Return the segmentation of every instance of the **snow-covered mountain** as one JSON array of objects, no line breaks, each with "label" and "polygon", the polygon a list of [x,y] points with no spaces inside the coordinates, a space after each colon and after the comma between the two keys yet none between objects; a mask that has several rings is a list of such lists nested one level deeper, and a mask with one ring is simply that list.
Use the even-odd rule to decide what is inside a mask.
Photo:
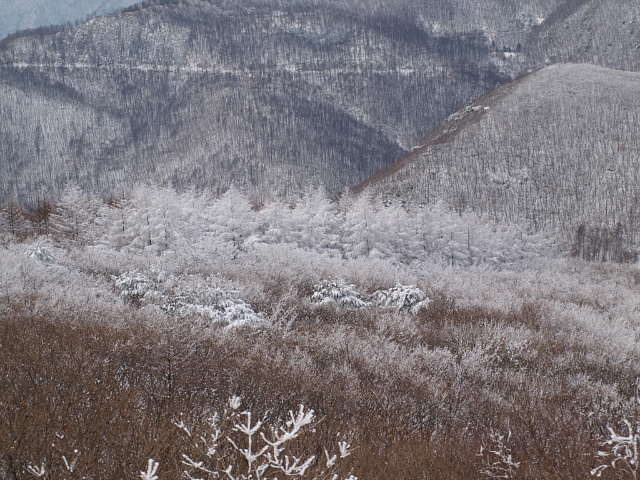
[{"label": "snow-covered mountain", "polygon": [[0,39],[18,31],[52,25],[57,25],[80,20],[85,18],[116,11],[129,6],[137,2],[130,0],[19,0],[1,0],[0,5],[2,12],[0,19]]},{"label": "snow-covered mountain", "polygon": [[559,64],[545,68],[485,94],[452,115],[428,135],[415,150],[358,186],[357,190],[369,187],[379,194],[400,197],[410,202],[429,203],[442,200],[460,211],[468,209],[492,216],[495,220],[525,222],[536,228],[557,228],[566,233],[577,233],[582,225],[582,235],[599,228],[598,236],[622,238],[629,244],[635,244],[639,234],[640,190],[640,74],[613,70],[586,64]]},{"label": "snow-covered mountain", "polygon": [[[223,5],[196,0],[155,4],[119,14],[100,17],[52,35],[27,35],[4,43],[0,55],[0,126],[3,136],[0,146],[3,171],[1,197],[14,190],[23,198],[55,194],[63,184],[76,183],[87,189],[111,192],[151,179],[180,188],[193,185],[218,190],[231,184],[250,185],[256,198],[272,193],[286,194],[307,183],[325,183],[332,195],[362,180],[403,154],[421,135],[422,129],[505,78],[491,62],[488,45],[472,37],[433,37],[401,18],[325,5],[294,4],[288,7]],[[408,108],[415,103],[432,105],[429,109]]]},{"label": "snow-covered mountain", "polygon": [[[157,0],[52,33],[45,31],[21,33],[0,43],[0,169],[0,201],[12,194],[22,201],[57,195],[65,185],[75,184],[92,191],[115,194],[147,180],[181,189],[192,187],[223,191],[233,182],[260,200],[275,194],[285,196],[300,190],[306,184],[324,184],[332,195],[367,178],[410,150],[432,128],[467,102],[526,71],[552,61],[588,61],[631,70],[640,66],[640,57],[633,34],[640,5],[624,0],[609,8],[591,1],[529,0],[517,2],[425,1],[406,0],[388,5],[370,0],[351,2],[339,0],[283,2],[269,1]],[[594,50],[585,47],[585,36],[576,36],[563,26],[577,23],[590,30]],[[621,48],[628,54],[616,61]]]}]

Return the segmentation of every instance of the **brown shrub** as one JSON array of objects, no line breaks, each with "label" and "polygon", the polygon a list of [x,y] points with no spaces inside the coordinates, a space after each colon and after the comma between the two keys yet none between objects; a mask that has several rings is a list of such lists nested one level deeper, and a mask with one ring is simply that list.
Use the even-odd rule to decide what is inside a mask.
[{"label": "brown shrub", "polygon": [[[180,418],[195,425],[220,408],[231,395],[240,395],[256,417],[283,418],[301,402],[322,417],[314,434],[300,442],[299,449],[322,455],[322,447],[335,442],[337,431],[351,439],[356,448],[341,469],[367,479],[410,478],[447,479],[480,478],[478,454],[490,431],[511,432],[513,458],[521,463],[518,478],[586,478],[604,426],[622,412],[621,402],[602,394],[587,377],[577,381],[555,379],[551,360],[541,355],[539,364],[516,370],[501,369],[481,352],[473,354],[474,343],[460,340],[461,331],[470,339],[495,322],[531,325],[539,317],[534,305],[508,314],[476,308],[462,310],[444,298],[411,320],[420,334],[412,342],[399,341],[378,330],[384,310],[342,311],[300,302],[302,320],[286,331],[273,328],[226,331],[194,326],[169,319],[131,318],[126,324],[30,313],[28,308],[6,315],[0,322],[0,450],[6,478],[31,479],[26,467],[44,462],[51,478],[63,478],[67,462],[77,458],[74,473],[85,478],[137,478],[149,457],[160,461],[159,478],[180,478],[184,445],[173,422]],[[440,363],[424,365],[414,359],[438,346],[454,353]],[[547,356],[564,353],[561,347]]]}]

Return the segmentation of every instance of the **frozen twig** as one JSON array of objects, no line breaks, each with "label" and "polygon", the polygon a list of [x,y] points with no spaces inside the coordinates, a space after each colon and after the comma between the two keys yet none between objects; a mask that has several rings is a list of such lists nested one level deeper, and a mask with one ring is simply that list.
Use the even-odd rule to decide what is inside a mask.
[{"label": "frozen twig", "polygon": [[158,476],[156,474],[157,470],[159,466],[159,462],[155,462],[151,457],[148,461],[148,467],[146,472],[142,470],[140,476],[142,480],[158,480]]},{"label": "frozen twig", "polygon": [[597,456],[603,458],[607,458],[609,461],[591,470],[591,475],[599,477],[608,469],[620,469],[627,472],[635,480],[637,480],[640,473],[639,462],[640,424],[633,426],[630,421],[624,418],[624,422],[627,427],[628,435],[618,435],[611,427],[607,427],[611,437],[600,445],[608,447],[608,451],[598,451]]},{"label": "frozen twig", "polygon": [[[289,419],[280,427],[265,425],[267,420],[254,422],[251,411],[238,412],[241,405],[241,398],[234,396],[229,399],[228,408],[224,409],[222,417],[217,414],[205,426],[209,433],[196,434],[182,422],[175,422],[176,427],[188,435],[183,439],[190,448],[192,452],[182,454],[182,463],[187,466],[185,477],[191,480],[204,480],[226,478],[230,480],[265,480],[269,478],[280,478],[340,480],[334,470],[339,460],[350,455],[350,444],[345,441],[338,442],[338,453],[331,454],[325,447],[325,461],[318,462],[315,455],[292,455],[288,453],[288,445],[305,432],[314,421],[314,412],[300,405],[298,411],[289,411]],[[347,480],[357,480],[356,476],[350,475]],[[268,435],[264,430],[271,431]]]}]

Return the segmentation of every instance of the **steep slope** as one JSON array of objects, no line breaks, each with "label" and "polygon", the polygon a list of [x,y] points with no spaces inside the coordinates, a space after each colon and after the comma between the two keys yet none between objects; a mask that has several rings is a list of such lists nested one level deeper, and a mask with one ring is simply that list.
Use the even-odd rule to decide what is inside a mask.
[{"label": "steep slope", "polygon": [[539,64],[544,63],[570,62],[591,63],[611,68],[636,71],[640,70],[640,3],[634,0],[617,0],[613,2],[605,2],[594,0],[573,0],[547,19],[534,30],[530,41],[536,44],[533,61]]},{"label": "steep slope", "polygon": [[94,16],[115,11],[124,7],[137,3],[132,0],[25,0],[18,1],[8,0],[1,3],[2,11],[0,18],[0,39],[20,30],[33,29],[44,26],[62,24],[86,18],[88,16]]},{"label": "steep slope", "polygon": [[[325,184],[332,195],[365,179],[411,149],[422,136],[459,107],[498,85],[551,61],[587,61],[625,69],[640,69],[640,53],[634,35],[640,4],[622,0],[614,5],[590,0],[524,0],[507,2],[464,0],[404,0],[396,2],[329,0],[300,1],[254,0],[156,0],[54,32],[45,30],[20,33],[0,43],[0,171],[0,202],[12,194],[24,201],[57,194],[66,183],[105,193],[120,192],[143,180],[183,188],[194,187],[223,191],[233,182],[246,188],[258,199],[297,191],[306,183]],[[584,47],[589,38],[597,39],[597,56]],[[583,25],[589,35],[576,35]],[[552,48],[563,50],[550,56]]]},{"label": "steep slope", "polygon": [[417,149],[361,184],[356,189],[371,188],[378,194],[400,197],[410,202],[446,202],[460,211],[468,209],[484,213],[498,220],[527,222],[536,228],[558,228],[565,233],[572,233],[583,224],[587,228],[621,229],[629,242],[634,243],[638,234],[640,205],[640,74],[612,70],[585,64],[561,64],[548,67],[493,90],[452,115],[428,135]]},{"label": "steep slope", "polygon": [[[420,138],[422,129],[505,78],[491,64],[486,43],[465,36],[443,39],[429,35],[404,20],[330,5],[309,7],[298,3],[284,9],[267,5],[231,6],[195,0],[157,3],[98,18],[52,35],[28,35],[3,43],[0,53],[0,130],[5,135],[0,145],[0,167],[11,173],[0,178],[0,198],[12,191],[26,198],[53,194],[68,182],[109,193],[148,179],[182,188],[193,186],[220,190],[232,183],[249,186],[254,197],[263,198],[274,192],[285,195],[308,183],[325,184],[332,195],[374,173],[402,154]],[[432,105],[428,110],[410,108],[414,102]]]}]

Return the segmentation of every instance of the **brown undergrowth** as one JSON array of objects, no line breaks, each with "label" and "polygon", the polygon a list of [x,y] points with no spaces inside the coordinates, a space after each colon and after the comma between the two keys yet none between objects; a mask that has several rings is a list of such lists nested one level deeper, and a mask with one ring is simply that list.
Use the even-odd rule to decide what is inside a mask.
[{"label": "brown undergrowth", "polygon": [[28,467],[45,465],[49,478],[64,478],[74,460],[74,478],[138,478],[150,457],[160,462],[159,479],[180,478],[184,469],[181,459],[186,447],[174,423],[179,419],[196,426],[222,407],[229,397],[237,394],[257,418],[284,418],[301,403],[314,410],[320,420],[311,435],[297,441],[296,450],[322,458],[324,446],[346,437],[355,448],[339,469],[341,475],[355,474],[362,479],[484,479],[481,449],[491,448],[492,432],[509,433],[509,448],[519,466],[512,478],[533,479],[586,478],[596,462],[595,455],[604,429],[629,411],[620,383],[633,381],[633,366],[618,365],[603,373],[589,349],[567,334],[544,328],[546,313],[542,306],[531,303],[508,312],[479,308],[460,308],[453,299],[436,295],[428,308],[415,317],[379,308],[347,312],[310,304],[302,296],[289,295],[287,308],[297,311],[296,321],[286,326],[226,331],[151,316],[132,310],[126,322],[47,312],[36,313],[17,304],[5,310],[0,325],[0,450],[3,478],[24,479],[35,477]]}]

